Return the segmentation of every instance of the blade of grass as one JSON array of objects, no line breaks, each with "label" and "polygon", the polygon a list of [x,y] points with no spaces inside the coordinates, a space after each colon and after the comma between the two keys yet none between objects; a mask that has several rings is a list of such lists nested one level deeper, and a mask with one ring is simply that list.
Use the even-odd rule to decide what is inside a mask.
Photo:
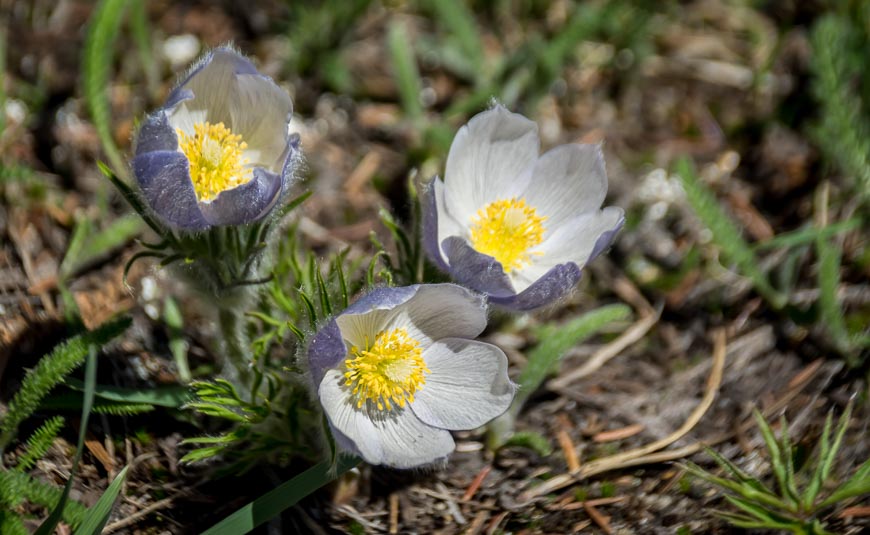
[{"label": "blade of grass", "polygon": [[129,466],[127,466],[118,474],[110,485],[95,504],[88,510],[78,529],[75,531],[75,535],[99,535],[102,531],[110,516],[115,502],[121,491]]},{"label": "blade of grass", "polygon": [[59,501],[46,520],[36,530],[35,535],[49,535],[53,533],[63,514],[82,455],[89,417],[92,409],[96,382],[97,358],[98,347],[94,344],[89,344],[85,373],[85,390],[76,452],[68,478]]},{"label": "blade of grass", "polygon": [[422,118],[423,109],[419,99],[422,89],[422,84],[414,55],[414,48],[408,37],[406,27],[399,22],[391,22],[388,31],[388,46],[390,53],[393,75],[395,79],[405,113],[412,120],[416,122]]},{"label": "blade of grass", "polygon": [[246,505],[228,517],[205,531],[202,535],[238,535],[246,533],[277,516],[282,512],[321,487],[359,464],[360,460],[355,457],[339,457],[337,466],[333,467],[331,463],[323,462],[309,469]]},{"label": "blade of grass", "polygon": [[128,2],[124,0],[101,0],[94,11],[89,24],[83,55],[83,62],[84,95],[99,138],[106,156],[118,174],[127,179],[127,165],[114,141],[111,126],[111,107],[106,91],[109,86],[109,78],[116,38],[121,26],[121,21]]}]

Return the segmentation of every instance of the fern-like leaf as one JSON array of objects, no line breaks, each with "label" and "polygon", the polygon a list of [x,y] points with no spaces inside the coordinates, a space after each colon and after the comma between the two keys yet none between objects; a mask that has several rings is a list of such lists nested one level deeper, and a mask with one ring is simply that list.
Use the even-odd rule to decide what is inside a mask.
[{"label": "fern-like leaf", "polygon": [[47,421],[32,434],[25,445],[24,452],[19,459],[15,469],[20,472],[26,472],[34,466],[37,460],[41,459],[49,449],[65,421],[63,417],[59,416],[55,416]]},{"label": "fern-like leaf", "polygon": [[0,449],[6,446],[11,440],[20,424],[34,412],[45,395],[58,384],[63,381],[63,377],[82,364],[91,346],[101,347],[124,331],[130,324],[130,318],[124,318],[103,325],[95,330],[74,337],[57,346],[49,355],[41,359],[37,366],[27,373],[19,390],[9,404],[7,415],[0,424]]}]

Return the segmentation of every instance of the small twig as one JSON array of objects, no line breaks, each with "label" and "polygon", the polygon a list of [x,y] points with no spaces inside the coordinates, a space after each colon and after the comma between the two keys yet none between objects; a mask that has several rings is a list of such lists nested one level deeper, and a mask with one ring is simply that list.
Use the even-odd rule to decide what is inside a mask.
[{"label": "small twig", "polygon": [[172,496],[155,502],[147,507],[136,512],[122,519],[107,525],[101,533],[105,534],[111,533],[117,530],[134,524],[149,514],[156,511],[170,506],[174,499],[188,492],[185,490],[179,492]]},{"label": "small twig", "polygon": [[547,383],[547,387],[552,390],[558,390],[566,387],[573,382],[594,373],[607,362],[619,354],[630,345],[642,339],[658,320],[663,307],[659,306],[653,314],[643,317],[612,342],[597,351],[580,367]]},{"label": "small twig", "polygon": [[491,472],[492,466],[487,464],[475,477],[469,486],[460,501],[466,502],[470,500],[475,494],[482,484],[487,475]]},{"label": "small twig", "polygon": [[678,458],[702,449],[704,444],[699,443],[671,452],[655,453],[680,439],[694,428],[712,404],[722,381],[727,345],[724,330],[717,330],[714,335],[713,365],[702,400],[680,428],[668,436],[642,447],[592,461],[582,466],[577,473],[559,475],[523,493],[519,498],[519,502],[526,502],[569,485],[577,481],[603,472],[649,462],[665,460],[671,460],[672,456],[679,452]]},{"label": "small twig", "polygon": [[399,502],[399,494],[394,492],[389,495],[389,504],[390,508],[389,523],[389,534],[398,534]]}]

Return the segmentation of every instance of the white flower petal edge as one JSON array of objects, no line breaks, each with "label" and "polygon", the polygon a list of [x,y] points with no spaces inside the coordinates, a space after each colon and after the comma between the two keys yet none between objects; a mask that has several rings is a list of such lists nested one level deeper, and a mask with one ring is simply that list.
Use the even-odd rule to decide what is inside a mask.
[{"label": "white flower petal edge", "polygon": [[430,463],[447,456],[453,451],[455,444],[449,432],[425,424],[407,408],[394,410],[386,414],[373,414],[364,407],[359,410],[350,395],[350,390],[344,386],[344,374],[338,370],[330,370],[323,379],[318,392],[322,404],[331,424],[353,442],[365,460],[372,464],[381,464],[397,468],[409,468]]},{"label": "white flower petal edge", "polygon": [[472,340],[450,338],[440,340],[424,351],[423,357],[431,372],[427,379],[425,387],[418,393],[411,407],[414,412],[423,422],[436,427],[453,430],[467,430],[477,428],[505,412],[513,401],[516,385],[509,381],[507,374],[507,358],[501,349],[490,344]]},{"label": "white flower petal edge", "polygon": [[445,197],[447,210],[458,222],[467,222],[480,207],[499,198],[509,198],[520,194],[531,179],[533,165],[540,151],[537,124],[520,115],[513,113],[498,104],[493,108],[476,116],[460,129],[451,144],[446,165]]}]

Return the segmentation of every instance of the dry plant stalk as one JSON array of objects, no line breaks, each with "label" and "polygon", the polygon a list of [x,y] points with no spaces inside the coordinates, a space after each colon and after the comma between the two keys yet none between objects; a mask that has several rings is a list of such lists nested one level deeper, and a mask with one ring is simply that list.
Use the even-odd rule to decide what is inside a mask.
[{"label": "dry plant stalk", "polygon": [[674,451],[662,452],[658,451],[677,441],[694,428],[713,403],[722,381],[727,346],[726,341],[726,333],[722,328],[714,332],[713,365],[702,400],[680,428],[663,439],[655,441],[645,446],[592,461],[582,466],[578,470],[557,476],[532,489],[520,494],[519,502],[527,502],[596,474],[636,465],[675,459],[695,452],[703,448],[703,444],[697,443]]}]

